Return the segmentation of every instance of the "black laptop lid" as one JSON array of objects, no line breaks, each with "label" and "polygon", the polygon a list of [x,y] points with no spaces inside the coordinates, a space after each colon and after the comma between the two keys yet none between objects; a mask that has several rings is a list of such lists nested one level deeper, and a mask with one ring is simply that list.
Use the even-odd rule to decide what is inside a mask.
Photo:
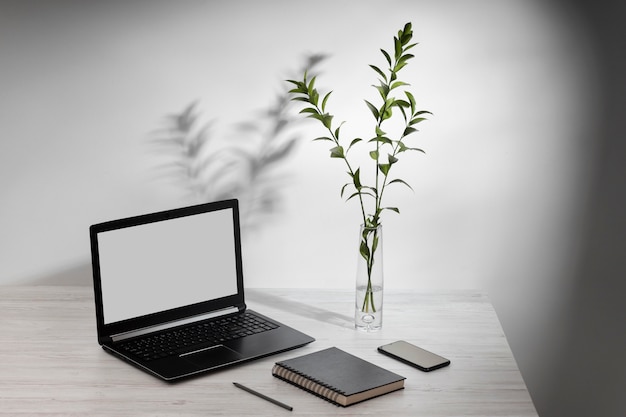
[{"label": "black laptop lid", "polygon": [[90,226],[90,232],[98,334],[98,338],[101,343],[108,341],[114,335],[207,313],[230,307],[244,308],[243,278],[238,205],[237,200],[226,200],[106,222]]}]

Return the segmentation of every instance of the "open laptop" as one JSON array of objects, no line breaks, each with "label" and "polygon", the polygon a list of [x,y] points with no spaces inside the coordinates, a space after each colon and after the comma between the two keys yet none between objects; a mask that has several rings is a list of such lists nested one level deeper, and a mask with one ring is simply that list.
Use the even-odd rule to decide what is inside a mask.
[{"label": "open laptop", "polygon": [[312,337],[246,308],[244,294],[238,201],[232,199],[121,219],[93,225],[90,230],[98,342],[106,351],[166,381],[172,381],[299,347],[314,341]]}]

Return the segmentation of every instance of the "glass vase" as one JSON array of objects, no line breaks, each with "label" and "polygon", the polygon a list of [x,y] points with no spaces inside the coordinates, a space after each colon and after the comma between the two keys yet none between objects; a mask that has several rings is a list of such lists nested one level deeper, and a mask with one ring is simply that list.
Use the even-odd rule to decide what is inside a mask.
[{"label": "glass vase", "polygon": [[375,227],[369,227],[362,225],[360,229],[359,240],[359,252],[357,264],[355,310],[355,326],[358,330],[367,331],[374,331],[378,330],[382,327],[383,311],[383,267],[382,244],[382,224]]}]

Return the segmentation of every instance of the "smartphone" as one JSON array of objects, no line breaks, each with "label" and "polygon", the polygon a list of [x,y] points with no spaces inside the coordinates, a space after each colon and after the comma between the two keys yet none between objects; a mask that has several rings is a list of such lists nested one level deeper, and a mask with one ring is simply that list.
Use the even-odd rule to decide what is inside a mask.
[{"label": "smartphone", "polygon": [[378,347],[379,352],[399,360],[405,363],[415,367],[425,372],[427,372],[444,367],[450,364],[450,360],[423,349],[405,341],[401,340]]}]

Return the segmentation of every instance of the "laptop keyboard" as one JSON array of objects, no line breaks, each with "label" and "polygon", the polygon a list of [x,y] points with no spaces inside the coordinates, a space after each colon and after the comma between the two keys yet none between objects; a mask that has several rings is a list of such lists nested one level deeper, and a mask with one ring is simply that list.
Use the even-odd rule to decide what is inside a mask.
[{"label": "laptop keyboard", "polygon": [[123,350],[131,354],[136,355],[147,361],[163,358],[168,356],[184,354],[219,344],[223,342],[264,332],[278,327],[277,325],[249,312],[242,314],[226,317],[164,332],[124,342],[120,345]]}]

